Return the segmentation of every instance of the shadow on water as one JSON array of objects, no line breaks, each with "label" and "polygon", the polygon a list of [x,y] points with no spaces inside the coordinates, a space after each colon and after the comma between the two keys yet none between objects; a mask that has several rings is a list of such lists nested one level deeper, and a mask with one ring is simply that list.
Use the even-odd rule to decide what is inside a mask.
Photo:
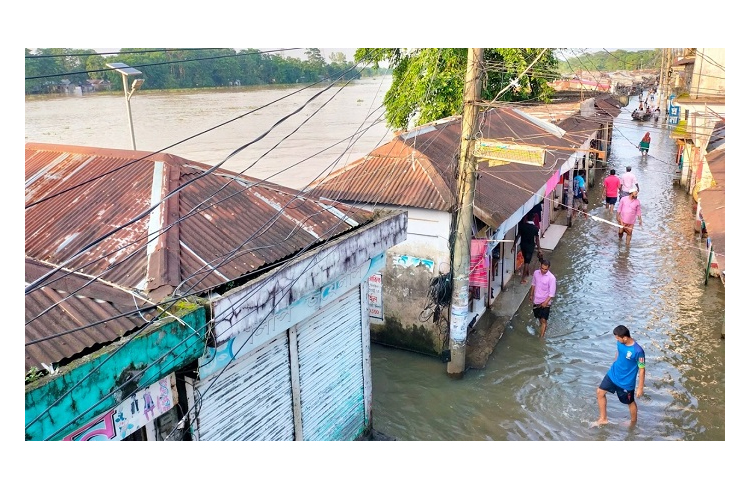
[{"label": "shadow on water", "polygon": [[[724,319],[724,287],[716,278],[703,285],[704,242],[693,231],[694,208],[692,198],[681,187],[673,185],[676,148],[665,125],[631,122],[629,107],[616,119],[611,156],[605,169],[598,171],[590,195],[599,195],[601,180],[612,167],[620,176],[630,164],[640,184],[644,226],[636,225],[630,247],[618,240],[616,227],[591,219],[576,219],[550,256],[558,287],[545,339],[540,339],[529,304],[524,301],[483,370],[471,370],[459,381],[449,379],[439,360],[373,345],[373,418],[375,428],[400,440],[725,440],[725,352],[720,330]],[[638,400],[639,420],[631,429],[628,409],[613,396],[608,396],[609,426],[590,427],[598,417],[595,390],[614,359],[616,344],[611,330],[618,324],[626,324],[647,355],[645,395]],[[615,222],[599,198],[590,200],[589,214]],[[647,130],[653,138],[649,156],[642,159],[636,146]]]}]

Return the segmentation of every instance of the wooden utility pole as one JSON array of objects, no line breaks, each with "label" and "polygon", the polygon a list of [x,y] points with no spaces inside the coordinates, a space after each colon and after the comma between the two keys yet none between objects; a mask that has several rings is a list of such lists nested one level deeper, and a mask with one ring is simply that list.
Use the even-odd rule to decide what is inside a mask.
[{"label": "wooden utility pole", "polygon": [[452,253],[452,297],[450,319],[450,340],[449,345],[451,358],[447,366],[447,374],[454,378],[462,378],[465,370],[466,356],[466,344],[468,324],[469,284],[469,271],[473,216],[473,208],[476,174],[476,160],[474,154],[475,137],[477,129],[482,76],[483,48],[469,48],[464,91],[464,101],[457,196],[456,231]]}]

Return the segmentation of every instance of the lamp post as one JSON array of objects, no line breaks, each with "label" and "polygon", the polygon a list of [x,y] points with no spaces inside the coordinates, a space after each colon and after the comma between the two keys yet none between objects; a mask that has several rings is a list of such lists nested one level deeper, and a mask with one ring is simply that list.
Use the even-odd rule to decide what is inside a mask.
[{"label": "lamp post", "polygon": [[135,150],[136,148],[133,124],[130,103],[130,99],[135,91],[143,84],[145,80],[141,78],[134,79],[129,91],[128,82],[128,77],[142,75],[142,72],[123,63],[107,63],[107,67],[114,69],[122,75],[123,88],[125,93],[127,113],[130,130],[132,149]]}]

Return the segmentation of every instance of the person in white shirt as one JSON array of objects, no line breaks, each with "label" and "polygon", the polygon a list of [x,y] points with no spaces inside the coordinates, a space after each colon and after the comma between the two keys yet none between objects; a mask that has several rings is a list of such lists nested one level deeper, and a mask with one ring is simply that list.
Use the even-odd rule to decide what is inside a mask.
[{"label": "person in white shirt", "polygon": [[631,188],[636,188],[640,190],[636,177],[631,171],[632,170],[631,166],[626,166],[626,172],[620,177],[621,183],[619,188],[620,192],[620,199],[628,195]]}]

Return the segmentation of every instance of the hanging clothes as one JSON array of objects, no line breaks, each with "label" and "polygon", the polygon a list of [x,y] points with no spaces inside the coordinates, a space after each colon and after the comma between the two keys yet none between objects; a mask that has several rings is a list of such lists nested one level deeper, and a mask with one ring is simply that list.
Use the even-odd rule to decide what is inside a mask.
[{"label": "hanging clothes", "polygon": [[489,263],[489,257],[487,251],[488,244],[487,239],[471,239],[471,245],[469,279],[469,286],[484,287],[488,287],[489,283],[488,277]]}]

